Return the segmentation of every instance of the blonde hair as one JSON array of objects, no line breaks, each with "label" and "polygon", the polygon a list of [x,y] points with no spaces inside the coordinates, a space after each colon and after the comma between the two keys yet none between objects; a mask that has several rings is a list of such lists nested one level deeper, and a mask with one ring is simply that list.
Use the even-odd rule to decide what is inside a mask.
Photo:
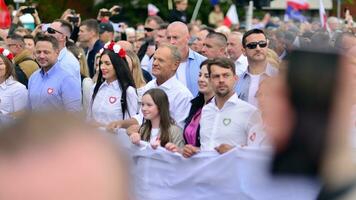
[{"label": "blonde hair", "polygon": [[80,72],[81,76],[85,77],[89,77],[89,71],[87,61],[86,59],[84,50],[82,48],[78,47],[75,45],[70,45],[66,47],[73,53],[73,55],[78,59],[80,66]]},{"label": "blonde hair", "polygon": [[146,85],[145,79],[144,79],[140,64],[140,61],[137,55],[133,51],[127,50],[129,51],[126,51],[127,56],[130,58],[131,62],[131,66],[130,66],[133,79],[134,79],[135,84],[137,88],[140,88]]},{"label": "blonde hair", "polygon": [[280,66],[281,62],[279,58],[277,53],[273,50],[269,48],[267,50],[267,58],[268,64],[269,62],[272,66],[278,68],[276,69],[280,69]]}]

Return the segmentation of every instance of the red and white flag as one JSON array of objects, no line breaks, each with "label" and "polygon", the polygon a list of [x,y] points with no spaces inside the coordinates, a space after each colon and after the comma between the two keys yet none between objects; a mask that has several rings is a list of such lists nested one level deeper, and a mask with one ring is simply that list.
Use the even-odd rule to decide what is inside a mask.
[{"label": "red and white flag", "polygon": [[309,2],[308,4],[307,0],[288,0],[287,2],[287,6],[289,6],[296,10],[307,10],[309,7]]},{"label": "red and white flag", "polygon": [[159,9],[153,4],[149,3],[148,6],[148,15],[151,16],[157,15],[157,14],[159,11]]},{"label": "red and white flag", "polygon": [[1,29],[5,29],[9,28],[11,24],[11,20],[10,13],[6,5],[4,0],[0,0],[0,27]]},{"label": "red and white flag", "polygon": [[239,24],[239,20],[237,12],[236,7],[233,3],[229,8],[226,15],[224,19],[224,26],[225,24],[228,28],[229,27],[233,24]]},{"label": "red and white flag", "polygon": [[330,30],[327,23],[327,17],[323,3],[323,0],[319,0],[319,12],[321,24],[322,27],[329,32],[330,32]]}]

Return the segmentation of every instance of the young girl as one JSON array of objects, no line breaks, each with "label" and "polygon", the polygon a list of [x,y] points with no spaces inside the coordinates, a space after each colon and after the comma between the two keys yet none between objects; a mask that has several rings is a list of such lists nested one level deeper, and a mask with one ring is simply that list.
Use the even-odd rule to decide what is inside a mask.
[{"label": "young girl", "polygon": [[100,56],[100,68],[97,80],[91,96],[91,106],[88,110],[89,117],[96,126],[104,126],[113,121],[127,119],[136,114],[138,109],[138,99],[135,88],[135,84],[132,77],[125,57],[126,55],[125,51],[118,45],[113,42],[106,44]]},{"label": "young girl", "polygon": [[178,127],[170,116],[169,111],[169,103],[167,95],[160,89],[151,89],[144,93],[142,100],[142,106],[141,108],[145,121],[139,129],[139,133],[135,132],[130,135],[130,139],[134,144],[138,144],[140,140],[147,141],[151,143],[153,147],[160,145],[160,146],[165,147],[170,144],[173,144],[181,148],[184,146],[184,141],[182,133],[182,129]]}]

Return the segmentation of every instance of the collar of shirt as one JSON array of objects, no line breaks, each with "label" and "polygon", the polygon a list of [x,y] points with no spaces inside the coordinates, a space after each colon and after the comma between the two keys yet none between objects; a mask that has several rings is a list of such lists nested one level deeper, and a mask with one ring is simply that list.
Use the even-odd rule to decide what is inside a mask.
[{"label": "collar of shirt", "polygon": [[222,110],[226,107],[230,105],[236,105],[238,101],[239,98],[238,97],[236,93],[236,92],[226,101],[221,109],[218,108],[215,101],[216,99],[216,97],[213,97],[212,101],[211,99],[211,103],[215,104],[214,105],[214,108],[217,110]]},{"label": "collar of shirt", "polygon": [[157,82],[156,81],[155,79],[155,86],[163,89],[167,89],[168,90],[172,88],[173,86],[178,80],[175,75],[173,76],[166,81],[162,84],[158,86]]},{"label": "collar of shirt", "polygon": [[237,63],[241,63],[244,64],[248,62],[247,59],[247,57],[242,54],[238,57],[240,58],[237,58],[235,62]]},{"label": "collar of shirt", "polygon": [[[279,70],[275,68],[269,63],[268,62],[265,70],[261,75],[263,75],[271,77],[277,75],[278,71]],[[248,76],[252,76],[251,75],[248,71],[247,69],[242,76],[243,79],[247,78]]]},{"label": "collar of shirt", "polygon": [[111,87],[115,89],[120,89],[119,83],[118,80],[116,80],[114,81],[110,83],[109,83],[106,81],[102,83],[99,89],[101,89],[103,87]]},{"label": "collar of shirt", "polygon": [[43,69],[41,69],[40,73],[42,78],[46,77],[44,76],[49,77],[56,73],[58,65],[59,65],[59,62],[57,62],[46,72],[45,73]]},{"label": "collar of shirt", "polygon": [[193,50],[189,48],[188,58],[192,60],[196,59],[195,58],[194,51]]},{"label": "collar of shirt", "polygon": [[4,81],[4,82],[0,84],[0,88],[4,89],[4,90],[9,86],[15,84],[16,82],[12,76],[9,77],[9,78]]},{"label": "collar of shirt", "polygon": [[66,47],[64,47],[60,52],[57,60],[59,61],[63,59],[65,56],[65,55],[67,52],[68,51]]}]

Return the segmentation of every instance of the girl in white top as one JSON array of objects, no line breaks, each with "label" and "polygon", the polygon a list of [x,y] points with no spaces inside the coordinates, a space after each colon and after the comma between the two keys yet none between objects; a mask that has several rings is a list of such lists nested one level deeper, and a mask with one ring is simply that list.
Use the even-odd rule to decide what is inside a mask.
[{"label": "girl in white top", "polygon": [[15,70],[13,65],[10,60],[14,56],[7,50],[0,47],[0,124],[5,119],[16,117],[23,111],[26,109],[28,101],[28,93],[26,87],[17,81],[15,79]]},{"label": "girl in white top", "polygon": [[174,120],[170,116],[169,109],[169,105],[168,98],[164,91],[160,89],[156,88],[157,89],[151,89],[145,92],[142,98],[142,103],[141,108],[145,121],[140,128],[138,134],[137,132],[131,133],[130,137],[131,141],[135,144],[139,144],[141,139],[150,143],[155,148],[158,146],[166,147],[173,144],[181,148],[184,146],[184,141],[182,133],[182,129],[175,125]]},{"label": "girl in white top", "polygon": [[113,121],[127,119],[136,114],[138,109],[138,99],[135,88],[135,84],[132,77],[125,57],[126,53],[121,47],[113,42],[108,42],[101,51],[100,62],[100,68],[97,80],[92,92],[91,99],[91,106],[88,110],[89,118],[98,126],[104,126]]}]

